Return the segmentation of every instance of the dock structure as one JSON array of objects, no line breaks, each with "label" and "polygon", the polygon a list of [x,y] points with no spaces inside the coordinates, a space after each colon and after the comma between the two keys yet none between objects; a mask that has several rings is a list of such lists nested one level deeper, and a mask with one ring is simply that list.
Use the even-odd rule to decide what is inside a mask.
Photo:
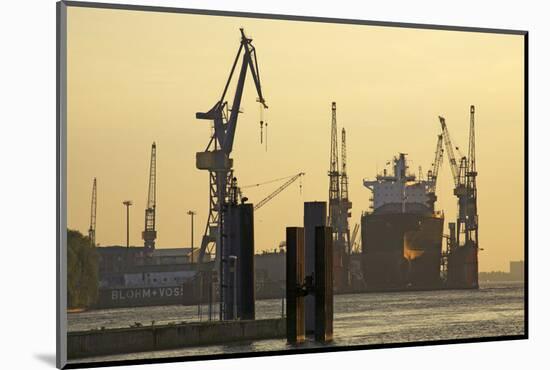
[{"label": "dock structure", "polygon": [[333,340],[333,246],[332,227],[324,225],[326,218],[326,202],[305,202],[304,207],[304,221],[305,227],[287,227],[286,234],[287,255],[286,262],[286,295],[287,307],[286,330],[288,343],[295,344],[305,342],[307,334],[313,334],[316,341],[325,343]]},{"label": "dock structure", "polygon": [[[312,202],[304,202],[304,254],[305,276],[313,276],[315,272],[315,228],[318,226],[327,226],[327,202],[314,201]],[[305,299],[306,320],[305,318],[306,332],[310,334],[314,333],[315,327],[315,295],[307,295]]]},{"label": "dock structure", "polygon": [[69,360],[90,357],[117,354],[131,353],[183,348],[191,346],[214,345],[232,342],[284,338],[286,333],[285,320],[281,319],[248,320],[232,321],[216,321],[196,323],[187,323],[160,325],[140,326],[87,331],[69,332],[67,336],[67,347]]}]

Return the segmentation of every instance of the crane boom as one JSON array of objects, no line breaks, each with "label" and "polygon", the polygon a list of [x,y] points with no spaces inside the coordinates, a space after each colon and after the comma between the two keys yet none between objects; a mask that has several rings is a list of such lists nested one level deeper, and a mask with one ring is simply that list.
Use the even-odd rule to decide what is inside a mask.
[{"label": "crane boom", "polygon": [[302,172],[301,172],[294,176],[270,194],[255,205],[254,208],[255,211],[259,209],[284,190],[285,189],[298,179],[306,173]]},{"label": "crane boom", "polygon": [[442,135],[438,135],[438,139],[436,148],[435,157],[434,163],[432,171],[432,175],[434,183],[434,187],[437,180],[439,170],[442,163],[444,150],[443,149],[443,139]]},{"label": "crane boom", "polygon": [[144,241],[144,246],[146,250],[151,251],[155,249],[156,229],[155,225],[156,211],[156,144],[154,141],[151,148],[148,194],[147,205],[145,212],[145,227],[142,233],[142,237]]},{"label": "crane boom", "polygon": [[446,125],[445,118],[440,116],[439,115],[440,124],[441,122],[442,133],[448,157],[450,164],[451,170],[455,184],[455,186],[458,186],[460,182],[460,171],[456,159],[454,155],[454,151],[449,132]]},{"label": "crane boom", "polygon": [[430,184],[429,186],[432,193],[435,193],[438,175],[439,170],[441,166],[443,158],[443,135],[440,134],[437,141],[435,153],[435,157],[430,170],[428,172],[428,180]]},{"label": "crane boom", "polygon": [[93,183],[92,195],[91,204],[91,209],[90,226],[88,231],[88,235],[90,240],[91,246],[95,246],[96,221],[97,199],[97,183],[96,178],[94,178]]},{"label": "crane boom", "polygon": [[[252,39],[247,38],[241,27],[241,43],[229,76],[220,99],[209,111],[204,113],[200,112],[196,113],[196,119],[214,120],[214,138],[221,149],[227,156],[231,153],[235,134],[240,107],[245,82],[248,68],[250,70],[256,89],[258,96],[257,101],[261,103],[264,108],[268,108],[262,92],[255,47],[251,44]],[[240,56],[243,52],[243,61],[241,66],[233,100],[229,118],[224,123],[224,109],[226,106],[225,97]]]},{"label": "crane boom", "polygon": [[352,248],[355,244],[355,242],[358,232],[359,228],[359,224],[355,224],[354,227],[350,241],[350,244]]}]

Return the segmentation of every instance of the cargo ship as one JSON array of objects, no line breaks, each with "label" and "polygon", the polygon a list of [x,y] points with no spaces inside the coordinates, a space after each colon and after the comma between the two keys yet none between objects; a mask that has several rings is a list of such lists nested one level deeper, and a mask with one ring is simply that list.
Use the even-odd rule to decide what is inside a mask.
[{"label": "cargo ship", "polygon": [[444,220],[443,213],[434,209],[436,199],[434,181],[430,179],[424,180],[418,178],[408,170],[406,154],[401,153],[392,160],[393,174],[388,174],[385,169],[382,174],[377,175],[375,180],[363,180],[364,186],[372,192],[371,203],[371,211],[363,213],[361,219],[361,228],[362,248],[361,265],[366,291],[390,291],[438,289],[444,287],[441,275],[442,239]]}]

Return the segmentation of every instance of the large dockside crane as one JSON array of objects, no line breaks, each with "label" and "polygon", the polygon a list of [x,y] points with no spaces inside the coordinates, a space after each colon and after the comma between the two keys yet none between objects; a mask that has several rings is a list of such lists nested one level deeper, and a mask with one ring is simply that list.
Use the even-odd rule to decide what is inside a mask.
[{"label": "large dockside crane", "polygon": [[[220,320],[235,318],[235,313],[231,302],[236,301],[230,295],[241,290],[235,284],[229,281],[229,276],[231,264],[229,252],[230,245],[226,246],[224,228],[226,213],[230,206],[234,206],[240,194],[240,190],[233,175],[233,161],[230,157],[232,151],[246,75],[249,69],[258,95],[257,101],[261,104],[262,109],[267,108],[262,92],[256,52],[251,39],[246,37],[244,29],[240,28],[241,39],[239,48],[228,78],[220,98],[208,112],[196,112],[196,118],[212,121],[214,130],[205,151],[196,153],[196,168],[209,171],[209,212],[206,226],[199,252],[199,268],[201,272],[208,274],[207,270],[212,272],[211,268],[207,268],[202,265],[206,253],[215,254],[216,269],[218,273],[220,310],[219,311]],[[226,100],[226,94],[242,53],[242,60],[231,107]],[[243,271],[243,264],[242,259],[239,263],[239,271]],[[234,273],[237,274],[237,268],[233,267]],[[239,286],[244,287],[242,279]]]},{"label": "large dockside crane", "polygon": [[[239,48],[228,78],[220,98],[208,112],[197,112],[195,118],[213,121],[214,130],[205,151],[196,153],[196,168],[209,171],[209,211],[207,223],[201,243],[199,254],[199,263],[203,262],[206,253],[214,253],[219,264],[223,260],[221,243],[222,237],[223,210],[228,201],[233,174],[233,160],[229,157],[232,151],[246,75],[249,69],[258,94],[258,101],[263,107],[268,108],[262,93],[255,48],[252,44],[252,39],[247,38],[241,27],[241,39]],[[226,99],[226,93],[242,53],[242,59],[233,101],[230,110]]]},{"label": "large dockside crane", "polygon": [[332,227],[333,237],[334,241],[338,242],[338,235],[337,231],[339,227],[338,223],[340,214],[340,201],[341,197],[340,188],[340,176],[338,156],[337,126],[336,111],[336,102],[332,102],[332,112],[331,135],[330,169],[328,173],[329,179],[329,202],[328,225]]},{"label": "large dockside crane", "polygon": [[145,210],[145,226],[142,235],[144,242],[145,251],[149,253],[153,252],[155,248],[155,241],[157,234],[155,225],[156,209],[156,144],[154,141],[151,148],[148,194],[147,206]]},{"label": "large dockside crane", "polygon": [[340,227],[339,232],[343,235],[340,237],[343,241],[343,253],[342,258],[344,279],[342,284],[350,286],[351,282],[350,259],[352,249],[352,244],[350,234],[349,222],[348,221],[351,216],[352,203],[349,199],[347,167],[347,155],[346,132],[345,128],[342,128],[341,135],[341,161],[342,165],[341,169],[340,204]]},{"label": "large dockside crane", "polygon": [[342,155],[342,173],[340,170],[338,156],[337,121],[336,114],[336,103],[332,102],[331,143],[329,175],[329,205],[328,220],[327,224],[332,228],[334,247],[334,286],[336,290],[341,290],[343,286],[349,284],[348,263],[347,254],[349,250],[349,234],[348,215],[351,207],[351,203],[348,198],[346,165],[345,130],[343,130]]},{"label": "large dockside crane", "polygon": [[470,108],[470,125],[469,140],[468,163],[468,168],[466,174],[466,186],[468,190],[467,196],[466,209],[465,238],[467,243],[471,243],[478,249],[478,226],[477,203],[477,188],[476,179],[477,175],[475,155],[475,108],[472,104]]},{"label": "large dockside crane", "polygon": [[91,207],[90,226],[88,231],[88,235],[90,242],[91,246],[93,247],[95,246],[96,224],[97,199],[97,183],[96,178],[94,178],[93,183],[91,203]]},{"label": "large dockside crane", "polygon": [[347,164],[347,155],[346,132],[345,128],[342,128],[341,135],[341,145],[342,143],[341,152],[342,157],[341,160],[342,164],[341,179],[341,200],[342,228],[344,231],[345,243],[346,247],[345,251],[347,255],[351,255],[351,246],[349,225],[348,220],[351,216],[352,203],[349,199],[348,185]]},{"label": "large dockside crane", "polygon": [[455,185],[454,194],[458,199],[458,213],[456,224],[449,223],[451,243],[449,253],[447,282],[450,287],[478,288],[478,227],[477,204],[477,193],[476,180],[477,174],[475,160],[475,108],[472,104],[470,108],[470,124],[468,156],[461,156],[459,164],[455,158],[454,149],[444,117],[439,117],[448,157]]}]

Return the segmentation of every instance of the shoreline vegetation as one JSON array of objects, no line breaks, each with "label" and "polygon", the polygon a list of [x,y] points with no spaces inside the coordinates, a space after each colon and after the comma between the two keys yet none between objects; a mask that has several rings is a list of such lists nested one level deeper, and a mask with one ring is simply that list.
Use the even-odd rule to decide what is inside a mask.
[{"label": "shoreline vegetation", "polygon": [[67,302],[68,312],[81,312],[92,305],[97,300],[98,292],[98,255],[89,238],[78,231],[67,229],[67,236]]}]

